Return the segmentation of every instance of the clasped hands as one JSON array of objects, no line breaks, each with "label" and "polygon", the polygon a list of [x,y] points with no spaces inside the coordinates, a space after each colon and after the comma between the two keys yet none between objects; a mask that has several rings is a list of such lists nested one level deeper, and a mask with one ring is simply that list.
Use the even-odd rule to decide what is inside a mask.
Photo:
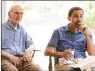
[{"label": "clasped hands", "polygon": [[30,54],[26,52],[25,52],[23,56],[23,57],[12,56],[14,55],[10,56],[9,60],[12,62],[10,63],[12,63],[16,66],[21,66],[22,63],[28,62],[32,62],[32,58],[33,59],[31,55],[32,54]]}]

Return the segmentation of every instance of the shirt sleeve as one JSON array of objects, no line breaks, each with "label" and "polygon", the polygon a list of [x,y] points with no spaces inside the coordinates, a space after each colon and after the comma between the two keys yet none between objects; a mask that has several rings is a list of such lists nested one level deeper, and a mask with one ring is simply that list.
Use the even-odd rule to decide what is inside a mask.
[{"label": "shirt sleeve", "polygon": [[54,31],[49,42],[47,46],[49,46],[58,47],[58,43],[59,37],[58,30],[54,30]]},{"label": "shirt sleeve", "polygon": [[93,40],[92,35],[90,31],[89,33],[90,37],[93,42]]},{"label": "shirt sleeve", "polygon": [[33,46],[33,42],[31,37],[26,33],[25,45],[25,49],[29,48],[32,44]]}]

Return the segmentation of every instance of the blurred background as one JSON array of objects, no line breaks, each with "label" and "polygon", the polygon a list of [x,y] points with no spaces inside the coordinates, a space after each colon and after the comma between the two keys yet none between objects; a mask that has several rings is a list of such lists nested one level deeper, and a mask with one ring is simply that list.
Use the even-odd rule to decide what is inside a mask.
[{"label": "blurred background", "polygon": [[2,23],[6,21],[7,21],[8,17],[7,13],[8,13],[9,8],[15,3],[18,3],[22,5],[24,9],[24,13],[23,18],[21,22],[21,25],[25,28],[28,33],[32,38],[35,45],[36,49],[40,49],[41,50],[40,52],[36,52],[34,57],[33,59],[34,63],[39,64],[41,66],[42,70],[48,70],[48,65],[49,61],[48,57],[45,57],[44,55],[44,51],[49,41],[52,34],[53,30],[60,27],[60,26],[64,26],[68,24],[69,22],[67,18],[68,12],[70,8],[74,6],[78,6],[82,8],[83,8],[84,12],[84,24],[88,26],[93,36],[93,41],[95,44],[95,1],[2,1],[2,15],[1,13],[2,19]]}]

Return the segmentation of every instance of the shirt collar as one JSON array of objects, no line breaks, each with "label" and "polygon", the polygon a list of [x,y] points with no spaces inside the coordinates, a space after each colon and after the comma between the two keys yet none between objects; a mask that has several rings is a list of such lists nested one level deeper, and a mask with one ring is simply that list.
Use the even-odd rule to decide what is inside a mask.
[{"label": "shirt collar", "polygon": [[13,25],[8,21],[10,20],[8,20],[5,26],[9,29],[14,30],[12,29],[17,30],[21,29],[20,28],[20,25],[18,23],[17,28],[18,29],[14,29]]},{"label": "shirt collar", "polygon": [[[68,24],[67,27],[66,25],[64,30],[66,31],[70,31],[69,25],[71,24]],[[82,33],[81,30],[79,30],[76,32],[73,33],[80,33],[78,32]]]},{"label": "shirt collar", "polygon": [[70,30],[69,27],[69,23],[66,27],[65,25],[65,29],[63,30],[68,31]]}]

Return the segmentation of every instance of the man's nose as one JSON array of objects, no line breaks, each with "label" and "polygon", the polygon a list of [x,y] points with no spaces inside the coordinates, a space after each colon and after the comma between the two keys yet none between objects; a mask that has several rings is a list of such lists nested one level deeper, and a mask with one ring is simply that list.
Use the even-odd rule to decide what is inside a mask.
[{"label": "man's nose", "polygon": [[18,14],[18,17],[21,18],[22,16],[22,14]]},{"label": "man's nose", "polygon": [[79,17],[78,20],[80,23],[82,19]]},{"label": "man's nose", "polygon": [[22,14],[18,14],[19,17],[23,15]]}]

